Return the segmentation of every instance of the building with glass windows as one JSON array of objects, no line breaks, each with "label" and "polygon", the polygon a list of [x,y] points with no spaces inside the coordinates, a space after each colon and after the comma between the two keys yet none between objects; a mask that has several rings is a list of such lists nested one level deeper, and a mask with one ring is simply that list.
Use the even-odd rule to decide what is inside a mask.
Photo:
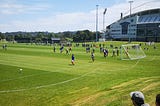
[{"label": "building with glass windows", "polygon": [[107,27],[109,32],[109,36],[113,38],[111,39],[122,40],[129,40],[144,41],[152,41],[159,42],[160,40],[160,7],[159,9],[155,9],[142,11],[125,17],[121,17],[121,19],[113,23]]}]

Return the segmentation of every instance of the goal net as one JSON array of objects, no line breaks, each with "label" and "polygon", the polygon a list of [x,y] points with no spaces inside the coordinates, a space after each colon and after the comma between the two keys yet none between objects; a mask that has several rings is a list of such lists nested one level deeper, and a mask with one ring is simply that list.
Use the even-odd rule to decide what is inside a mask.
[{"label": "goal net", "polygon": [[125,44],[127,45],[122,45],[121,48],[121,59],[124,60],[129,60],[140,59],[146,57],[146,56],[142,49],[139,45],[140,44]]}]

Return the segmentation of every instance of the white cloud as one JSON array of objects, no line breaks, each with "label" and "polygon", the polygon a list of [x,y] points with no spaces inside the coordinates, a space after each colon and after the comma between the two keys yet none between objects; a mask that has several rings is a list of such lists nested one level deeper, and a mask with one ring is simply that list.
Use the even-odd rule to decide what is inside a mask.
[{"label": "white cloud", "polygon": [[24,13],[32,13],[34,11],[39,11],[48,9],[50,6],[47,4],[42,4],[28,5],[21,4],[10,2],[1,2],[0,5],[0,14],[7,15],[19,14]]},{"label": "white cloud", "polygon": [[[0,27],[1,31],[5,32],[10,31],[49,31],[53,32],[66,31],[71,31],[87,29],[94,31],[95,31],[96,10],[93,10],[87,13],[83,12],[71,13],[60,13],[56,15],[43,17],[44,18],[39,17],[38,19],[27,21],[14,21],[7,24],[0,24]],[[125,13],[127,12],[126,16],[127,15],[129,14],[128,9],[129,11],[129,3],[126,1],[125,3],[117,4],[107,8],[107,10],[105,18],[105,25],[108,25],[119,19],[120,19],[120,14],[121,12]],[[151,2],[151,0],[134,0],[134,2],[132,6],[133,8],[133,13],[140,11],[154,8],[158,8],[160,7],[160,3],[159,0],[154,0],[154,2]],[[103,30],[102,29],[103,14],[104,8],[99,8],[99,30]],[[17,5],[18,6],[13,6],[14,8],[18,8],[20,9],[25,6],[21,6]],[[11,12],[6,10],[5,13],[9,12]],[[7,8],[7,4],[6,7],[4,8]],[[37,7],[36,9],[38,9]]]},{"label": "white cloud", "polygon": [[54,16],[47,17],[38,19],[37,20],[27,21],[14,21],[8,24],[3,26],[2,24],[0,27],[0,29],[6,30],[7,28],[12,31],[11,29],[19,31],[19,30],[24,31],[55,31],[53,32],[62,31],[75,30],[90,29],[94,27],[94,14],[92,13],[83,13],[79,12],[81,13],[61,13]]}]

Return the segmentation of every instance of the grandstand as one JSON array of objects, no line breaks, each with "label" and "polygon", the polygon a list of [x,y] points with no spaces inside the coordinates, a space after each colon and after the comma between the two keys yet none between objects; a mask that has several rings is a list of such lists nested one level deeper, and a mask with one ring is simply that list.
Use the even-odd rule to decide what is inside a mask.
[{"label": "grandstand", "polygon": [[120,40],[128,40],[130,36],[131,40],[144,41],[152,41],[159,42],[160,40],[160,10],[159,8],[157,9],[147,10],[135,13],[131,15],[129,15],[125,17],[121,17],[121,19],[115,22],[108,26],[107,25],[107,29],[109,32],[109,36],[113,38],[113,39]]}]

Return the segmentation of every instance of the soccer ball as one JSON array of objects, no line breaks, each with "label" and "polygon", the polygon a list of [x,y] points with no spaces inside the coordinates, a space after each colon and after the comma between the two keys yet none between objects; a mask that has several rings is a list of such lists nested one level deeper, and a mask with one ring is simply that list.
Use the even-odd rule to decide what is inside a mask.
[{"label": "soccer ball", "polygon": [[19,69],[19,73],[21,73],[23,69]]}]

